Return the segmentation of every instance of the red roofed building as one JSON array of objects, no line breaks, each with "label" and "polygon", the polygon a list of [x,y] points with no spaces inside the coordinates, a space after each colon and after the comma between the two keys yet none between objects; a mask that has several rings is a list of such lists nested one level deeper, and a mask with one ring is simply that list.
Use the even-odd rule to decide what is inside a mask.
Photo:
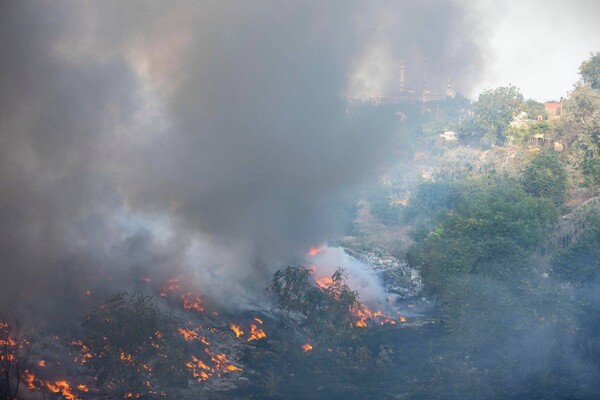
[{"label": "red roofed building", "polygon": [[562,103],[560,102],[546,102],[545,104],[544,102],[544,107],[549,119],[554,118],[560,118],[560,116],[562,109]]}]

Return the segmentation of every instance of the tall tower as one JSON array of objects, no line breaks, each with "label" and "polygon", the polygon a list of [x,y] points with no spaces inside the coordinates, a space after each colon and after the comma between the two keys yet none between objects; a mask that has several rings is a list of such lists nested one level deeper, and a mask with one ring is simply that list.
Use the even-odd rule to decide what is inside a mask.
[{"label": "tall tower", "polygon": [[445,91],[444,93],[446,97],[454,97],[454,92],[452,89],[450,78],[449,76],[447,79]]},{"label": "tall tower", "polygon": [[405,61],[401,60],[400,65],[400,86],[399,88],[401,93],[403,93],[405,89],[405,73],[404,62]]}]

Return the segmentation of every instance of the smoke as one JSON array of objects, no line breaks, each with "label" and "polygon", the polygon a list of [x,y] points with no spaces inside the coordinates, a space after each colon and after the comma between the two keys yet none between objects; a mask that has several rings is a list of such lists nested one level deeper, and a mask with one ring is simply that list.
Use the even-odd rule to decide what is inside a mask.
[{"label": "smoke", "polygon": [[317,278],[330,277],[335,273],[338,268],[343,268],[344,273],[347,277],[346,281],[349,287],[358,293],[360,301],[378,309],[385,308],[387,304],[386,291],[382,284],[381,280],[370,266],[350,256],[341,247],[325,247],[310,260],[312,267],[316,268],[315,275]]},{"label": "smoke", "polygon": [[[162,271],[166,275],[179,268],[193,268],[200,278],[244,289],[262,288],[274,269],[299,259],[309,245],[324,242],[339,233],[339,210],[354,200],[357,187],[391,159],[399,121],[377,109],[349,107],[344,97],[374,87],[392,92],[399,60],[407,64],[407,80],[420,81],[415,71],[426,65],[427,81],[442,82],[449,76],[463,90],[468,90],[481,61],[476,28],[462,2],[436,2],[384,1],[371,4],[355,1],[301,2],[163,2],[39,3],[16,1],[0,4],[0,193],[0,247],[3,277],[0,288],[3,303],[46,315],[72,308],[73,300],[90,289],[92,296],[128,287],[127,282],[144,270]],[[368,70],[374,50],[381,55],[375,72]],[[365,77],[381,83],[365,85]]]}]

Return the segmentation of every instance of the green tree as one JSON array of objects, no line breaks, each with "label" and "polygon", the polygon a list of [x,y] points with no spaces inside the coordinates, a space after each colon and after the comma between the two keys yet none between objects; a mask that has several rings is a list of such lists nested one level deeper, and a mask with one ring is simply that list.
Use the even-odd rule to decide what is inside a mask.
[{"label": "green tree", "polygon": [[[545,198],[537,199],[523,190],[518,183],[510,180],[484,178],[457,184],[453,201],[445,212],[438,214],[429,233],[409,251],[409,263],[421,269],[426,285],[435,292],[443,293],[450,279],[461,274],[480,274],[504,280],[527,267],[529,259],[536,248],[544,244],[558,214],[555,206]],[[422,201],[416,197],[413,201]]]},{"label": "green tree", "polygon": [[579,182],[590,187],[600,187],[600,91],[592,89],[584,85],[579,85],[570,95],[563,105],[566,111],[558,128],[558,136],[567,147],[567,159],[571,167],[576,174]]},{"label": "green tree", "polygon": [[545,150],[536,155],[534,159],[526,165],[523,176],[523,184],[526,191],[531,194],[537,197],[547,198],[559,207],[563,205],[566,198],[567,180],[567,174],[566,170],[558,156],[558,153],[551,150]]},{"label": "green tree", "polygon": [[506,131],[514,117],[523,109],[523,96],[515,86],[509,85],[510,86],[487,90],[480,94],[478,100],[473,106],[473,115],[464,122],[459,130],[462,136],[468,138],[476,138],[483,146],[502,145],[506,142]]},{"label": "green tree", "polygon": [[543,120],[547,118],[547,113],[543,103],[536,101],[532,99],[528,99],[524,104],[524,110],[527,114],[527,117],[532,120],[537,120],[538,116],[542,116]]},{"label": "green tree", "polygon": [[590,59],[582,63],[579,70],[582,77],[583,81],[587,84],[592,88],[596,90],[600,90],[600,52],[596,52],[591,55]]}]

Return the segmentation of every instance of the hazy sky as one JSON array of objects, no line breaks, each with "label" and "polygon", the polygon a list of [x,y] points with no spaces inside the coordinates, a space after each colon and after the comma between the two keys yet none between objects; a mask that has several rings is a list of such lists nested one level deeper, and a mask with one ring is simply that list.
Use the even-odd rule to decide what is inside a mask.
[{"label": "hazy sky", "polygon": [[581,62],[589,58],[591,52],[600,51],[600,1],[588,0],[565,1],[561,0],[534,0],[516,1],[512,0],[501,2],[487,2],[482,11],[482,16],[490,28],[488,41],[490,45],[486,69],[481,82],[471,95],[476,96],[483,88],[502,86],[511,83],[520,88],[524,96],[540,100],[558,99],[572,89],[574,83],[579,79],[578,70]]}]

